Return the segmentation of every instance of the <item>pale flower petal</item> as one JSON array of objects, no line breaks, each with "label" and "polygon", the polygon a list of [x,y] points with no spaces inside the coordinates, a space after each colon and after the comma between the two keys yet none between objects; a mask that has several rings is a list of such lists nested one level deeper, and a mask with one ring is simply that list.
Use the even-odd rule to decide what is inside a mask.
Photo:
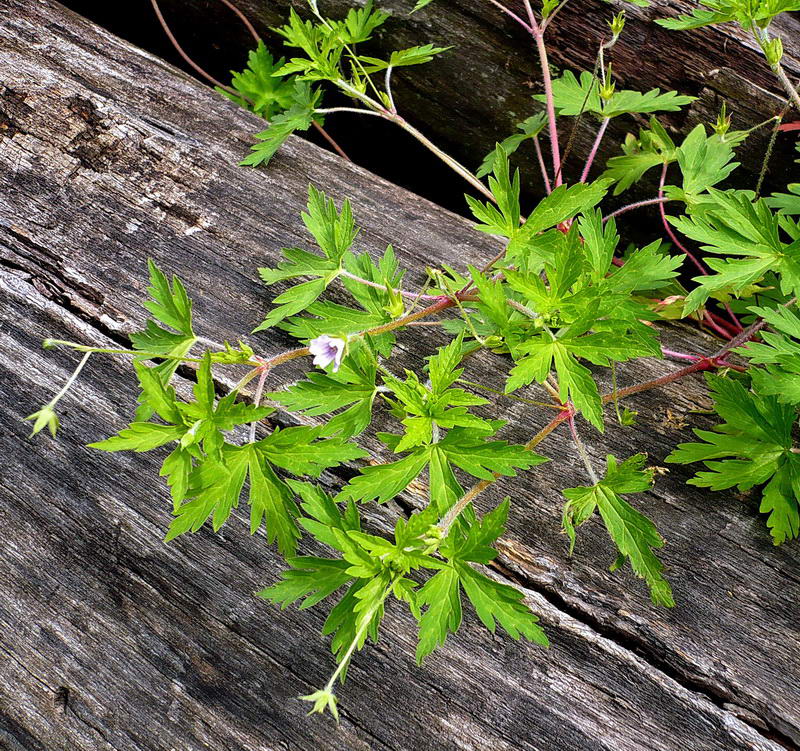
[{"label": "pale flower petal", "polygon": [[334,365],[332,372],[338,372],[344,352],[347,343],[342,339],[323,334],[309,342],[309,350],[310,354],[314,355],[313,364],[323,369],[333,362]]}]

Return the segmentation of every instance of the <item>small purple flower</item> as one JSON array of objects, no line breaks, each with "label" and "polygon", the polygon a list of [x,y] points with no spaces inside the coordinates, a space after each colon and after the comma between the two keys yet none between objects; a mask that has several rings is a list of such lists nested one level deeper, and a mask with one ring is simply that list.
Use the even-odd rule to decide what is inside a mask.
[{"label": "small purple flower", "polygon": [[343,339],[331,337],[325,333],[309,342],[309,352],[314,355],[313,364],[324,369],[328,364],[334,363],[333,372],[338,372],[345,349],[346,343]]}]

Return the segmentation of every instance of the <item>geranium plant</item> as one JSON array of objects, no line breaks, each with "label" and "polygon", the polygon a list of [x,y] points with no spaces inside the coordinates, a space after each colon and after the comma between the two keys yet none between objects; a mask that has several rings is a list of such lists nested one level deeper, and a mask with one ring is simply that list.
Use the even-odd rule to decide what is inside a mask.
[{"label": "geranium plant", "polygon": [[[330,607],[324,629],[338,664],[326,685],[306,698],[316,711],[338,712],[335,691],[356,651],[377,638],[389,597],[404,603],[420,625],[416,658],[421,661],[459,628],[465,601],[487,628],[545,645],[548,639],[519,591],[486,573],[512,509],[508,500],[480,515],[473,501],[497,479],[536,470],[547,461],[545,439],[563,424],[586,471],[586,486],[564,489],[563,527],[573,548],[579,525],[597,513],[619,553],[614,568],[627,564],[645,582],[655,605],[675,605],[657,553],[664,543],[651,520],[636,508],[636,495],[653,486],[644,456],[607,457],[606,467],[594,466],[581,440],[582,431],[603,431],[609,418],[630,425],[636,414],[619,407],[625,397],[705,371],[720,425],[677,447],[667,461],[705,464],[691,482],[714,490],[762,488],[761,508],[775,545],[799,536],[800,452],[792,436],[800,403],[800,187],[770,196],[724,187],[737,165],[734,152],[752,131],[732,131],[725,111],[713,125],[698,125],[677,143],[657,116],[693,101],[677,92],[617,90],[609,60],[624,25],[624,14],[612,17],[593,70],[551,77],[545,38],[566,1],[546,0],[536,12],[528,0],[520,14],[496,0],[486,0],[529,32],[544,83],[519,131],[501,140],[475,172],[444,153],[398,111],[391,88],[394,69],[428,63],[448,49],[425,44],[376,59],[358,49],[388,17],[369,2],[339,21],[325,17],[315,0],[308,0],[309,19],[294,12],[279,31],[291,53],[278,62],[260,42],[227,94],[270,121],[242,164],[266,165],[289,136],[337,115],[379,117],[400,126],[465,179],[477,230],[498,238],[498,252],[481,266],[428,268],[423,288],[408,288],[391,245],[379,259],[359,251],[354,209],[311,186],[303,219],[314,245],[286,249],[278,266],[259,270],[266,286],[280,288],[257,331],[281,328],[299,341],[296,348],[268,356],[243,343],[210,346],[194,332],[192,304],[183,283],[150,263],[149,320],[124,351],[54,340],[45,343],[85,353],[72,378],[47,405],[31,416],[35,431],[59,428],[55,408],[92,355],[104,353],[130,356],[142,391],[133,421],[114,436],[91,445],[100,451],[165,451],[162,467],[174,504],[166,539],[225,523],[243,499],[249,505],[251,533],[264,529],[287,561],[281,580],[258,594],[279,606]],[[714,23],[737,23],[754,36],[787,93],[787,106],[760,127],[778,128],[799,95],[781,66],[781,39],[769,36],[770,21],[781,12],[800,9],[800,0],[713,0],[687,17],[662,21],[669,28],[686,29]],[[484,348],[499,354],[507,366],[504,395],[548,412],[551,420],[523,446],[503,440],[503,423],[477,414],[498,393],[463,377],[471,354]],[[363,531],[360,510],[364,504],[388,502],[427,475],[428,505],[398,520],[389,538]],[[424,371],[400,371],[393,357],[397,340],[422,321],[438,321],[451,340],[428,355]],[[390,429],[377,435],[394,459],[362,468],[333,496],[316,481],[326,469],[370,458],[357,439],[377,419]],[[707,327],[721,339],[715,351],[702,355],[665,350],[658,339],[663,320],[678,316]],[[596,375],[637,358],[665,358],[663,377],[602,394]],[[569,123],[582,116],[597,121],[597,138],[579,175],[565,175],[561,148]],[[647,205],[657,205],[663,223],[650,244],[622,251],[617,217]],[[523,141],[533,142],[545,197],[525,213],[520,204],[522,176],[510,161]],[[647,114],[650,123],[628,136],[597,178],[594,161],[611,119]],[[603,199],[626,192],[652,170],[659,174],[657,193],[606,213]],[[270,373],[290,361],[310,358],[306,377],[282,390],[272,388]],[[256,426],[276,409],[296,413],[315,426],[286,427],[259,437]],[[196,369],[192,398],[181,400],[171,382],[182,362]],[[244,370],[236,387],[218,398],[214,375],[224,368]],[[348,106],[323,107],[326,86],[351,98]],[[351,297],[347,306],[325,298],[330,286],[341,285]],[[685,361],[680,370],[665,361]]]}]

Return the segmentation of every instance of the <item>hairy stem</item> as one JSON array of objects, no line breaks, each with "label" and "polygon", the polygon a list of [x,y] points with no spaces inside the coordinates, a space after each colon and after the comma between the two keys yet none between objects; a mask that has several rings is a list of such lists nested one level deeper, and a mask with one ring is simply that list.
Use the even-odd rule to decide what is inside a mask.
[{"label": "hairy stem", "polygon": [[604,223],[611,219],[635,209],[649,205],[662,204],[674,200],[664,196],[656,198],[647,199],[632,203],[624,206],[605,216],[603,220]]},{"label": "hairy stem", "polygon": [[599,481],[590,460],[587,450],[580,437],[575,424],[574,415],[574,410],[570,410],[570,414],[568,418],[568,422],[572,438],[579,455],[582,460],[593,485],[597,485]]},{"label": "hairy stem", "polygon": [[496,202],[495,198],[490,190],[469,170],[447,154],[437,146],[421,132],[397,114],[386,111],[386,118],[395,123],[411,135],[424,146],[471,185],[476,190],[491,201]]},{"label": "hairy stem", "polygon": [[526,0],[526,6],[529,10],[533,35],[539,56],[542,71],[545,93],[553,172],[555,188],[563,184],[559,143],[551,75],[546,47],[544,41],[543,33],[536,23],[529,1]]},{"label": "hairy stem", "polygon": [[378,101],[370,97],[352,86],[342,79],[337,79],[334,83],[347,94],[361,102],[367,107],[369,111],[352,108],[331,108],[331,111],[348,111],[376,115],[399,126],[413,137],[471,185],[475,189],[491,201],[497,202],[490,190],[469,170],[462,164],[442,150],[420,131],[409,123],[395,111],[389,110]]},{"label": "hairy stem", "polygon": [[90,354],[94,353],[101,354],[118,354],[129,355],[145,359],[176,360],[182,362],[201,363],[202,359],[183,356],[175,356],[154,352],[140,351],[131,349],[119,348],[109,348],[93,347],[64,340],[49,339],[44,341],[48,347],[57,345],[70,347],[76,351],[83,352]]},{"label": "hairy stem", "polygon": [[580,182],[584,183],[587,181],[590,170],[611,118],[604,118],[599,128],[599,129],[580,178]]},{"label": "hairy stem", "polygon": [[[387,286],[362,278],[341,268],[338,275],[351,279],[360,283],[383,291],[387,291]],[[392,289],[391,292],[415,300],[439,300],[442,296],[434,295],[422,294],[402,289]]]},{"label": "hairy stem", "polygon": [[[662,200],[659,205],[659,211],[663,226],[668,236],[675,246],[689,258],[703,276],[707,276],[708,272],[701,262],[682,244],[675,234],[667,219]],[[658,199],[664,198],[664,190],[668,166],[666,161],[663,166],[658,189]]]},{"label": "hairy stem", "polygon": [[546,166],[544,160],[541,147],[538,136],[533,138],[535,152],[546,191],[548,195],[552,192],[551,185]]},{"label": "hairy stem", "polygon": [[392,582],[390,582],[385,589],[381,598],[363,616],[363,623],[356,632],[353,639],[340,661],[335,671],[331,676],[323,690],[326,692],[332,692],[336,681],[339,676],[347,667],[360,642],[364,639],[375,615],[388,596],[391,590]]},{"label": "hairy stem", "polygon": [[501,11],[513,19],[529,32],[533,32],[531,26],[518,15],[497,0],[489,0],[489,2]]},{"label": "hairy stem", "polygon": [[[265,383],[271,369],[267,366],[260,369],[260,374],[253,400],[253,404],[257,409],[260,405]],[[250,424],[249,435],[249,443],[254,443],[256,440],[256,432],[258,421],[254,421]]]}]

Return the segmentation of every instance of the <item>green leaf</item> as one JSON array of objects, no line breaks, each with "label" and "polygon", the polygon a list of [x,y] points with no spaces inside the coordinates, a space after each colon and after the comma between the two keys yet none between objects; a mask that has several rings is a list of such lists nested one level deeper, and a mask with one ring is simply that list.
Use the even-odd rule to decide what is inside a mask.
[{"label": "green leaf", "polygon": [[229,431],[239,425],[249,424],[260,420],[274,410],[267,407],[257,407],[236,401],[238,394],[235,390],[217,401],[211,366],[211,355],[207,351],[197,372],[197,382],[193,389],[196,401],[189,403],[177,403],[184,429],[181,441],[183,447],[202,443],[203,449],[207,454],[214,454],[218,452],[224,441],[222,433]]},{"label": "green leaf", "polygon": [[416,658],[418,665],[438,647],[444,644],[449,634],[457,631],[461,623],[462,615],[461,597],[458,573],[454,567],[448,565],[432,577],[418,592],[418,602],[421,607],[427,607],[419,620],[419,639],[416,651]]},{"label": "green leaf", "polygon": [[765,199],[768,205],[772,208],[777,209],[779,214],[796,216],[800,215],[800,183],[792,183],[787,186],[788,193],[777,193]]},{"label": "green leaf", "polygon": [[455,562],[454,567],[458,575],[461,586],[472,604],[481,621],[493,634],[498,624],[506,631],[511,638],[517,640],[522,637],[544,646],[549,646],[549,641],[538,623],[538,619],[523,602],[524,597],[523,593],[512,587],[495,581],[482,574],[466,563]]},{"label": "green leaf", "polygon": [[[267,329],[294,315],[308,309],[340,273],[345,255],[354,242],[359,230],[354,221],[350,202],[345,199],[340,212],[336,208],[335,203],[324,193],[309,184],[309,195],[306,212],[302,214],[303,221],[323,252],[324,257],[299,249],[284,249],[283,254],[287,260],[279,264],[276,269],[264,268],[259,269],[262,278],[269,286],[282,280],[304,276],[320,277],[295,285],[273,299],[273,304],[279,305],[270,311],[264,320],[254,331]],[[294,327],[302,324],[302,319],[293,323]]]},{"label": "green leaf", "polygon": [[655,166],[671,163],[677,159],[677,148],[665,129],[656,118],[650,118],[650,129],[640,129],[638,138],[631,134],[627,135],[622,145],[623,156],[612,157],[607,164],[607,169],[601,177],[616,183],[614,195],[618,195],[626,190],[634,183],[641,179],[645,173]]},{"label": "green leaf", "polygon": [[291,427],[283,429],[275,429],[270,435],[253,445],[274,465],[297,475],[309,475],[317,477],[325,470],[367,456],[367,452],[355,444],[341,437],[329,438],[321,438],[323,431],[320,427]]},{"label": "green leaf", "polygon": [[268,128],[254,136],[260,141],[251,147],[251,154],[239,163],[243,166],[255,166],[268,163],[283,144],[294,132],[308,130],[314,120],[314,113],[320,97],[320,92],[311,89],[311,85],[308,81],[296,80],[294,87],[291,106],[284,112],[273,117]]},{"label": "green leaf", "polygon": [[693,430],[703,443],[682,443],[667,457],[667,461],[679,463],[703,462],[708,470],[699,472],[688,483],[717,490],[737,487],[741,492],[763,484],[761,511],[769,514],[767,523],[776,546],[800,535],[800,458],[793,444],[792,431],[797,419],[796,411],[792,406],[781,404],[775,396],[758,394],[747,390],[737,381],[707,374],[706,378],[712,394],[715,410],[725,421],[713,431]]},{"label": "green leaf", "polygon": [[180,439],[185,431],[183,427],[151,423],[134,422],[128,428],[121,430],[118,434],[103,441],[88,444],[89,447],[108,452],[128,450],[139,452],[149,451],[176,440]]},{"label": "green leaf", "polygon": [[800,403],[800,341],[800,319],[794,311],[782,306],[774,309],[759,307],[749,307],[748,311],[765,320],[777,333],[761,330],[762,342],[751,342],[733,351],[749,360],[751,364],[767,365],[766,370],[751,368],[751,375],[755,389],[759,394],[775,396],[782,403],[795,405]]},{"label": "green leaf", "polygon": [[191,451],[183,448],[179,445],[166,457],[159,472],[160,476],[166,477],[173,501],[173,510],[177,509],[180,504],[187,496],[189,485],[189,480],[193,467]]},{"label": "green leaf", "polygon": [[360,60],[365,64],[365,71],[369,73],[378,72],[390,68],[417,65],[429,62],[437,55],[448,50],[452,47],[437,47],[431,44],[428,44],[392,52],[388,62],[373,57],[359,56]]},{"label": "green leaf", "polygon": [[[584,112],[590,112],[605,118],[611,118],[626,114],[642,114],[660,111],[678,111],[681,107],[694,101],[696,97],[681,95],[674,91],[661,93],[659,89],[653,89],[645,93],[628,90],[615,91],[609,100],[603,100],[599,93],[600,81],[589,72],[585,71],[580,74],[579,81],[571,71],[566,70],[561,77],[554,79],[552,83],[554,102],[558,115],[576,116]],[[545,101],[544,95],[535,95],[534,99]]]},{"label": "green leaf", "polygon": [[285,556],[294,555],[299,534],[295,521],[298,512],[287,486],[278,478],[256,445],[251,444],[241,447],[225,444],[221,450],[219,459],[208,458],[196,467],[189,479],[188,500],[175,510],[175,517],[165,539],[169,541],[188,531],[197,532],[213,514],[213,527],[216,532],[228,519],[233,509],[237,507],[245,482],[249,480],[250,532],[255,535],[265,521],[268,542],[277,541],[280,552]]},{"label": "green leaf", "polygon": [[349,200],[345,199],[342,205],[341,212],[337,210],[334,201],[324,193],[310,184],[307,211],[301,214],[302,218],[308,230],[314,237],[327,258],[334,262],[339,263],[347,250],[351,247],[359,231],[355,224]]},{"label": "green leaf", "polygon": [[364,8],[350,8],[344,21],[344,26],[348,32],[345,40],[349,44],[359,44],[368,41],[371,37],[373,32],[389,18],[390,14],[381,10],[375,10],[372,0],[367,0]]},{"label": "green leaf", "polygon": [[573,546],[575,538],[574,528],[598,511],[611,538],[619,550],[619,560],[612,565],[612,570],[628,559],[635,573],[647,581],[654,604],[672,607],[674,603],[670,586],[662,574],[663,566],[653,552],[664,544],[653,523],[624,500],[620,494],[643,492],[652,486],[652,472],[643,469],[647,457],[643,454],[638,454],[619,464],[613,456],[607,456],[607,471],[604,479],[592,486],[566,489],[561,492],[568,499],[564,509],[563,523]]},{"label": "green leaf", "polygon": [[346,560],[305,556],[286,559],[290,568],[281,572],[281,581],[258,592],[257,596],[279,605],[282,610],[302,599],[299,609],[303,610],[314,606],[355,579],[345,571],[350,565]]},{"label": "green leaf", "polygon": [[479,519],[475,518],[467,520],[463,529],[454,527],[447,539],[441,547],[442,554],[448,558],[466,562],[488,564],[497,557],[498,552],[493,545],[505,531],[510,507],[509,499],[507,497],[502,503]]},{"label": "green leaf", "polygon": [[465,196],[474,216],[481,222],[475,227],[480,231],[511,238],[519,231],[520,213],[520,175],[517,169],[511,178],[508,156],[502,144],[496,144],[493,160],[493,177],[489,177],[489,187],[497,203],[482,203],[469,195]]},{"label": "green leaf", "polygon": [[[193,337],[192,322],[192,304],[180,279],[174,276],[171,284],[164,273],[160,270],[152,260],[148,260],[148,267],[150,275],[150,286],[148,292],[152,299],[144,303],[144,307],[152,314],[157,321],[171,327],[185,337]],[[141,335],[132,335],[131,339],[135,342],[141,340]]]},{"label": "green leaf", "polygon": [[356,506],[352,501],[348,502],[344,512],[332,498],[315,484],[293,480],[288,480],[287,485],[302,498],[300,505],[305,516],[299,518],[299,523],[320,542],[344,553],[341,543],[342,537],[335,531],[346,532],[351,530],[360,531],[360,520]]},{"label": "green leaf", "polygon": [[723,192],[709,187],[710,199],[694,209],[690,207],[688,216],[668,219],[684,234],[700,243],[704,252],[740,258],[707,259],[707,265],[716,273],[694,279],[699,285],[685,298],[684,315],[694,312],[712,295],[737,294],[761,280],[767,272],[772,271],[779,275],[781,292],[786,295],[797,295],[800,291],[800,239],[788,244],[781,240],[779,218],[773,214],[763,198],[753,203],[747,195],[736,191]]},{"label": "green leaf", "polygon": [[419,449],[396,462],[365,467],[361,470],[361,474],[353,478],[343,489],[337,497],[337,502],[350,499],[361,502],[377,501],[379,503],[384,503],[392,499],[408,487],[411,482],[416,478],[428,462],[428,452],[423,449]]},{"label": "green leaf", "polygon": [[238,92],[239,97],[217,86],[216,91],[244,108],[269,120],[292,106],[295,84],[291,79],[284,79],[274,74],[285,64],[283,57],[275,63],[272,55],[260,39],[256,48],[248,53],[247,68],[240,72],[231,71],[232,79],[231,85]]},{"label": "green leaf", "polygon": [[699,124],[688,134],[675,153],[683,176],[682,191],[667,187],[666,192],[669,197],[686,201],[696,200],[697,196],[727,178],[735,168],[739,166],[739,162],[733,162],[734,152],[730,141],[724,141],[715,133],[707,136],[704,124]]},{"label": "green leaf", "polygon": [[[168,384],[180,363],[179,358],[185,357],[197,341],[192,326],[192,303],[182,282],[174,275],[171,284],[167,277],[152,260],[148,260],[148,265],[150,284],[147,291],[151,299],[145,302],[143,306],[156,320],[147,320],[144,331],[131,334],[130,338],[133,349],[143,352],[156,353],[173,358],[165,360],[155,368],[154,373],[164,385]],[[152,417],[153,409],[147,404],[147,395],[143,394],[139,398],[140,405],[136,414],[136,420],[143,422]],[[171,331],[166,326],[175,330]]]},{"label": "green leaf", "polygon": [[522,446],[510,445],[505,441],[487,441],[484,436],[475,436],[469,429],[459,428],[450,431],[446,437],[436,445],[444,453],[450,462],[479,479],[494,480],[494,473],[506,476],[516,476],[516,469],[527,469],[544,463],[549,460]]},{"label": "green leaf", "polygon": [[538,234],[591,209],[602,200],[611,184],[609,180],[599,180],[589,184],[580,183],[569,187],[564,185],[557,187],[537,205],[524,224],[508,245],[507,254],[509,258],[524,254],[528,246]]},{"label": "green leaf", "polygon": [[[499,145],[508,157],[515,153],[525,141],[535,139],[547,125],[547,116],[544,111],[528,118],[516,126],[522,133],[515,133],[503,140]],[[476,173],[477,178],[482,178],[494,171],[498,153],[497,147],[487,154]]]},{"label": "green leaf", "polygon": [[321,435],[339,435],[344,438],[350,438],[361,433],[370,423],[374,400],[377,393],[375,365],[371,358],[350,355],[345,357],[338,372],[329,374],[310,372],[306,379],[290,386],[286,391],[269,393],[267,397],[294,412],[310,417],[331,413],[346,407],[329,421],[322,429]]}]

